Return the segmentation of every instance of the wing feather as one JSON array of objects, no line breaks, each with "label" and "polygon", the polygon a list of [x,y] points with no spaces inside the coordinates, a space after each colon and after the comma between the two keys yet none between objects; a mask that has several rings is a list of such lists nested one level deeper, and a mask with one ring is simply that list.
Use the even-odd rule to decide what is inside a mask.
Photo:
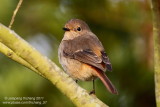
[{"label": "wing feather", "polygon": [[[64,43],[63,46],[64,46],[63,51],[63,55],[68,58],[74,59],[82,62],[93,66],[103,71],[107,70],[106,69],[110,70],[112,69],[111,65],[109,61],[109,59],[104,51],[102,44],[100,42],[97,37],[88,35],[86,35],[82,37],[82,36],[76,38],[72,40],[66,40],[62,42]],[[101,54],[97,54],[97,52],[99,53]]]}]

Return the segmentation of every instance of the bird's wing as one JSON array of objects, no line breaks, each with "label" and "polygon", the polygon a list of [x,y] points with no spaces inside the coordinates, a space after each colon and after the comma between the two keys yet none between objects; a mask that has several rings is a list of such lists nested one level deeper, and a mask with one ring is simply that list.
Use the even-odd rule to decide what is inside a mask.
[{"label": "bird's wing", "polygon": [[112,66],[110,62],[109,58],[105,51],[101,51],[102,56],[102,60],[105,64],[107,68],[107,70],[112,71]]},{"label": "bird's wing", "polygon": [[97,38],[96,38],[92,36],[86,36],[86,35],[82,37],[78,37],[72,40],[70,40],[64,41],[64,46],[63,53],[64,57],[66,57],[77,60],[90,65],[99,69],[103,71],[107,70],[106,69],[106,67],[109,68],[111,68],[110,66],[107,67],[106,65],[107,62],[108,64],[109,65],[109,60],[108,60],[106,55],[103,51],[103,47]]},{"label": "bird's wing", "polygon": [[105,69],[106,68],[102,66],[104,65],[100,64],[102,63],[102,59],[95,54],[94,54],[92,50],[87,49],[85,50],[78,50],[71,54],[72,53],[65,53],[67,52],[63,51],[64,56],[72,59],[75,59],[81,62],[91,65],[104,71]]}]

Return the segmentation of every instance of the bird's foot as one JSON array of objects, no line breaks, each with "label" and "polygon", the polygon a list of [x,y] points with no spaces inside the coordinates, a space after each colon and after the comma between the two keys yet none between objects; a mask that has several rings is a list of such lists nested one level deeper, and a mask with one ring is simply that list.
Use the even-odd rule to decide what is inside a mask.
[{"label": "bird's foot", "polygon": [[95,90],[93,90],[89,92],[90,96],[92,94],[95,94]]}]

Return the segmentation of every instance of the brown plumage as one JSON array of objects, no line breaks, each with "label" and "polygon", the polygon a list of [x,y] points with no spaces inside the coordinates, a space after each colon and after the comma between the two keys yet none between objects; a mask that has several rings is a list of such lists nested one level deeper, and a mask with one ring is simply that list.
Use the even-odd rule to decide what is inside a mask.
[{"label": "brown plumage", "polygon": [[73,79],[78,80],[88,81],[89,80],[93,80],[97,77],[100,78],[100,79],[108,90],[112,93],[116,94],[118,93],[116,89],[108,78],[105,74],[106,69],[107,70],[111,71],[112,69],[112,67],[108,57],[101,43],[95,34],[93,34],[88,26],[84,21],[77,19],[73,19],[66,23],[66,24],[64,28],[65,32],[64,36],[60,44],[58,54],[59,52],[59,60],[61,64],[64,69]]}]

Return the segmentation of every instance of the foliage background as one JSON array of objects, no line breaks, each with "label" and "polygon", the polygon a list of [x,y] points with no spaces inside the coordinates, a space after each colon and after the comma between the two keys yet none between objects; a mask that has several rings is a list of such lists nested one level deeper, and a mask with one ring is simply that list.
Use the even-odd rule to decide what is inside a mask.
[{"label": "foliage background", "polygon": [[[78,0],[24,0],[20,9],[15,19],[12,29],[21,36],[42,53],[50,58],[59,65],[57,54],[57,48],[63,36],[62,28],[67,21],[72,18],[79,18],[88,23],[92,31],[98,36],[105,48],[110,58],[113,68],[113,72],[108,72],[106,73],[119,91],[119,95],[113,95],[108,92],[103,85],[100,80],[96,80],[96,93],[97,97],[111,107],[134,107],[132,106],[140,107],[155,107],[154,79],[153,70],[153,54],[152,31],[152,15],[149,0]],[[52,106],[57,107],[70,107],[75,106],[68,99],[47,80],[41,77],[28,69],[13,61],[1,54],[0,55],[0,107],[16,107],[21,105],[3,105],[4,97],[43,97],[48,103],[40,106],[48,107]],[[8,26],[15,8],[19,0],[0,0],[0,23]],[[92,82],[77,82],[88,91],[92,89]],[[40,105],[22,105],[25,107],[34,107]]]}]

